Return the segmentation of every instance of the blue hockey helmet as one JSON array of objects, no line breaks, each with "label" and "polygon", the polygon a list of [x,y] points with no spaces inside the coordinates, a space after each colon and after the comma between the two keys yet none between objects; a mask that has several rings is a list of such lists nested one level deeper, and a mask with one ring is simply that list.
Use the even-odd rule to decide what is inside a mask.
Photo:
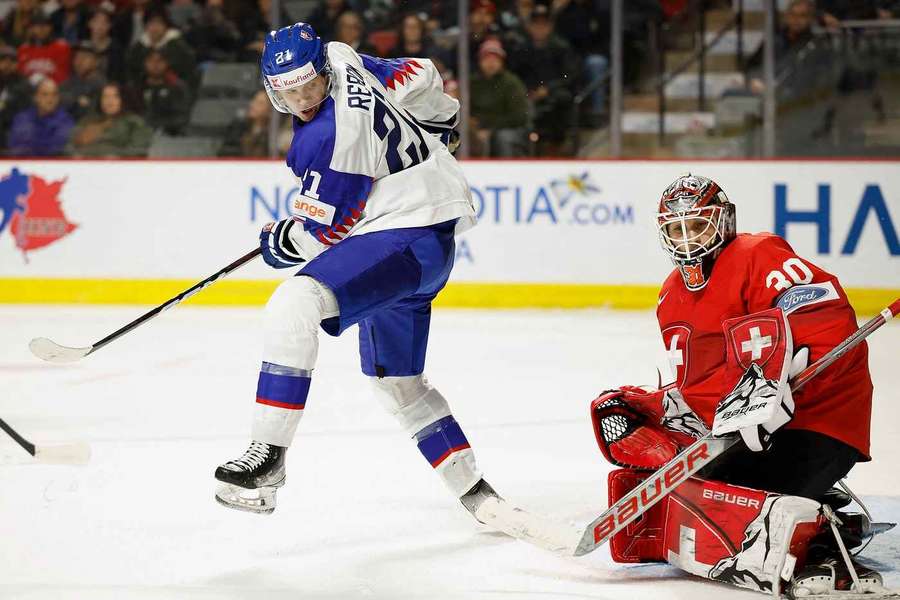
[{"label": "blue hockey helmet", "polygon": [[303,23],[297,23],[271,32],[266,36],[261,61],[261,68],[265,89],[274,107],[280,112],[291,114],[298,114],[321,103],[328,94],[327,90],[322,97],[321,90],[312,97],[300,98],[301,94],[290,94],[298,97],[288,100],[283,92],[299,88],[315,80],[320,73],[327,69],[324,44],[309,24]]}]

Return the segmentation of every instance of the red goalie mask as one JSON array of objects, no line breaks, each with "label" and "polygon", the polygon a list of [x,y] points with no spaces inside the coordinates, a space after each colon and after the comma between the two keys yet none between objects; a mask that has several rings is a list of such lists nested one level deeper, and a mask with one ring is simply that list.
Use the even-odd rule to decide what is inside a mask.
[{"label": "red goalie mask", "polygon": [[658,209],[657,224],[661,245],[679,269],[687,289],[694,291],[705,287],[712,269],[712,265],[724,246],[735,237],[735,206],[729,202],[723,190],[714,181],[702,176],[688,174],[680,177],[667,188],[661,198]]}]

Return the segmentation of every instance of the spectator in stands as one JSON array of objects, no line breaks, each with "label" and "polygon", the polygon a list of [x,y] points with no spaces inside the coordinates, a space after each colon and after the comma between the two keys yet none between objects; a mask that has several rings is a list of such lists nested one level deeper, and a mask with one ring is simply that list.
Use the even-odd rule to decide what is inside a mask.
[{"label": "spectator in stands", "polygon": [[16,47],[25,42],[29,32],[29,28],[33,17],[41,12],[39,0],[17,0],[14,8],[5,16],[0,24],[0,37],[12,46]]},{"label": "spectator in stands", "polygon": [[506,10],[501,13],[498,24],[504,33],[504,38],[506,38],[511,34],[516,36],[524,41],[527,23],[530,21],[531,15],[535,4],[535,0],[513,0],[512,4],[508,6]]},{"label": "spectator in stands", "polygon": [[823,24],[830,29],[838,28],[841,20],[856,20],[893,19],[898,7],[896,0],[819,0],[816,4]]},{"label": "spectator in stands", "polygon": [[510,66],[512,71],[520,77],[528,89],[528,94],[533,106],[534,126],[540,140],[540,153],[560,154],[573,114],[573,94],[572,85],[580,71],[577,58],[567,42],[554,34],[554,27],[547,5],[537,4],[527,28],[529,37],[524,46],[511,57]]},{"label": "spectator in stands", "polygon": [[69,44],[63,40],[52,38],[53,32],[52,26],[48,18],[41,14],[35,14],[32,18],[28,31],[28,40],[18,48],[19,71],[34,83],[45,77],[51,78],[59,84],[68,77],[70,72],[71,50]]},{"label": "spectator in stands", "polygon": [[[241,32],[241,51],[239,57],[240,61],[259,62],[264,42],[264,37],[274,28],[270,26],[271,8],[271,0],[240,0],[239,4],[228,12],[233,15],[232,19],[238,26]],[[295,22],[288,15],[285,10],[284,2],[281,2],[279,21],[282,24]]]},{"label": "spectator in stands", "polygon": [[336,27],[338,19],[343,13],[352,10],[347,0],[320,0],[319,4],[315,8],[308,18],[308,22],[323,41],[331,41],[335,39]]},{"label": "spectator in stands", "polygon": [[160,130],[170,135],[177,135],[182,133],[189,119],[190,105],[190,93],[187,87],[169,67],[168,61],[161,50],[149,50],[144,60],[144,68],[145,76],[139,92],[143,110],[143,117],[147,124],[155,130]]},{"label": "spectator in stands", "polygon": [[103,86],[97,105],[98,112],[80,120],[73,132],[67,151],[74,157],[97,157],[112,158],[146,156],[152,136],[152,130],[141,117],[130,113],[125,110],[122,90],[118,83],[111,83]]},{"label": "spectator in stands", "polygon": [[556,29],[560,36],[566,40],[583,60],[583,80],[580,87],[596,86],[590,97],[590,116],[595,123],[600,115],[605,111],[605,86],[596,83],[604,78],[608,70],[608,61],[606,57],[609,47],[608,37],[609,21],[601,19],[596,0],[552,0],[551,12],[556,24]]},{"label": "spectator in stands", "polygon": [[101,90],[106,82],[105,78],[98,68],[98,57],[92,44],[87,41],[77,43],[74,52],[72,74],[60,87],[60,91],[63,105],[72,117],[77,120],[85,116],[97,103]]},{"label": "spectator in stands", "polygon": [[27,80],[17,71],[17,54],[14,48],[3,45],[0,49],[0,139],[5,143],[13,117],[21,111],[27,108],[32,100],[33,91]]},{"label": "spectator in stands", "polygon": [[82,0],[61,0],[61,6],[51,14],[50,18],[52,23],[55,36],[64,40],[71,45],[87,37],[87,22],[90,15],[88,9],[84,5]]},{"label": "spectator in stands", "polygon": [[128,48],[139,41],[143,35],[146,17],[147,12],[152,8],[152,0],[130,0],[130,6],[117,14],[113,27],[113,36],[124,48]]},{"label": "spectator in stands", "polygon": [[452,62],[446,51],[435,44],[426,30],[426,21],[417,14],[410,13],[403,18],[398,29],[398,44],[390,51],[390,57],[396,58],[405,57],[419,57],[435,59],[445,65]]},{"label": "spectator in stands", "polygon": [[93,46],[98,59],[98,69],[108,81],[125,82],[125,52],[119,41],[111,36],[113,21],[113,7],[109,2],[104,2],[94,12],[88,22],[89,40]]},{"label": "spectator in stands", "polygon": [[199,17],[202,10],[194,0],[169,0],[166,7],[166,11],[172,26],[183,32],[187,33],[192,23],[196,22]]},{"label": "spectator in stands", "polygon": [[214,61],[219,62],[233,62],[236,58],[240,47],[241,35],[235,23],[229,20],[225,13],[223,0],[206,0],[205,5],[191,24],[186,34],[186,39],[196,52],[198,62]]},{"label": "spectator in stands", "polygon": [[469,42],[470,54],[470,67],[474,73],[478,57],[479,48],[485,40],[492,37],[498,38],[501,32],[496,22],[496,5],[490,0],[471,0],[469,18],[470,38]]},{"label": "spectator in stands", "polygon": [[269,124],[271,116],[271,104],[265,92],[259,90],[249,102],[245,117],[235,119],[229,126],[225,134],[223,144],[219,152],[219,156],[265,157],[269,155],[268,146]]},{"label": "spectator in stands", "polygon": [[470,138],[472,154],[478,156],[508,157],[525,155],[528,118],[528,102],[525,86],[519,78],[505,68],[506,53],[499,40],[492,38],[483,42],[479,50],[479,69],[472,77],[470,86],[472,134]]},{"label": "spectator in stands", "polygon": [[345,43],[359,53],[375,56],[379,54],[376,49],[365,41],[364,36],[365,31],[363,21],[360,15],[354,11],[345,11],[339,16],[335,25],[334,36],[334,41]]},{"label": "spectator in stands", "polygon": [[60,105],[60,98],[58,86],[52,78],[46,78],[37,86],[34,96],[34,106],[18,113],[14,118],[8,136],[7,155],[19,157],[56,156],[62,155],[74,124],[72,118]]},{"label": "spectator in stands", "polygon": [[196,62],[194,52],[182,37],[179,31],[171,27],[165,11],[153,8],[145,12],[144,32],[139,41],[129,48],[126,59],[128,73],[131,78],[138,78],[141,73],[141,68],[145,63],[145,59],[152,50],[156,50],[164,56],[168,67],[172,69],[180,80],[192,90],[197,82]]},{"label": "spectator in stands", "polygon": [[[776,67],[776,72],[784,68],[785,63],[794,59],[796,54],[810,43],[813,39],[812,28],[815,22],[815,6],[812,0],[792,0],[782,15],[782,26],[776,33],[774,44]],[[765,89],[761,73],[763,62],[764,48],[762,45],[749,59],[747,65],[750,75],[750,90],[760,95]]]}]

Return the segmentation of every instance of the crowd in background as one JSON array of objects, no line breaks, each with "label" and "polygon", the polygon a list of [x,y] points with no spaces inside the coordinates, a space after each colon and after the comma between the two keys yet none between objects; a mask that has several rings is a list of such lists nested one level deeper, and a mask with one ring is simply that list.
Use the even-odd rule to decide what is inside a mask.
[{"label": "crowd in background", "polygon": [[[270,31],[271,0],[6,0],[7,13],[0,22],[0,142],[5,155],[98,157],[145,156],[155,135],[179,136],[191,133],[191,109],[197,99],[203,72],[213,63],[258,62],[265,35]],[[608,67],[610,0],[469,0],[471,89],[471,152],[477,156],[565,155],[566,137],[576,115],[584,126],[600,125],[606,112],[605,83]],[[282,2],[281,25],[306,19],[325,41],[340,40],[362,53],[385,57],[418,56],[432,59],[444,75],[447,93],[457,96],[457,3],[426,0],[314,0],[303,15],[287,13],[289,2]],[[629,0],[625,23],[626,83],[636,79],[637,65],[647,61],[646,36],[652,24],[683,12],[688,0]],[[271,108],[263,93],[254,95],[221,135],[221,155],[267,156]],[[897,14],[899,0],[820,0],[816,5],[803,1],[813,18],[826,25],[845,18],[887,18]],[[799,43],[805,33],[788,19],[779,36],[779,55]]]}]

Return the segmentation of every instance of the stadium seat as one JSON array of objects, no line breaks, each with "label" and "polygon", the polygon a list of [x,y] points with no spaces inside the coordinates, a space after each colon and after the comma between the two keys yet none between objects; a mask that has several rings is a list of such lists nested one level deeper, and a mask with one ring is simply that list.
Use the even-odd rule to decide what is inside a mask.
[{"label": "stadium seat", "polygon": [[153,139],[148,154],[148,158],[184,158],[216,156],[221,145],[221,140],[213,138],[189,136],[181,137],[174,137],[161,134],[156,134]]},{"label": "stadium seat", "polygon": [[222,133],[233,119],[241,115],[246,108],[247,100],[221,99],[200,99],[195,104],[192,110],[188,127],[189,133],[200,135],[217,135]]},{"label": "stadium seat", "polygon": [[220,98],[249,99],[258,91],[262,89],[258,65],[254,63],[212,63],[203,73],[199,94],[199,98]]}]

